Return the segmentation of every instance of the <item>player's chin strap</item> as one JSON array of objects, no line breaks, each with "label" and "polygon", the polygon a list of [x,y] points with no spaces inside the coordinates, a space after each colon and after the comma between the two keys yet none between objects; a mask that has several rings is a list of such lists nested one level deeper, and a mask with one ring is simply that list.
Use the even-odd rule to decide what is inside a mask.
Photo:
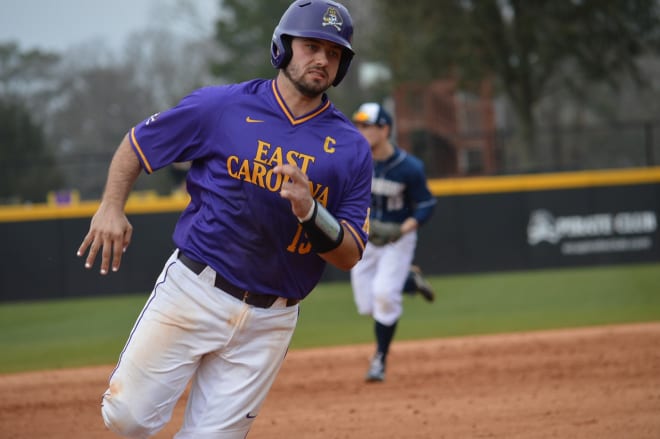
[{"label": "player's chin strap", "polygon": [[313,205],[308,214],[303,218],[298,218],[314,250],[318,253],[324,253],[332,250],[338,247],[342,242],[344,236],[344,232],[343,228],[335,217],[323,206],[314,199]]}]

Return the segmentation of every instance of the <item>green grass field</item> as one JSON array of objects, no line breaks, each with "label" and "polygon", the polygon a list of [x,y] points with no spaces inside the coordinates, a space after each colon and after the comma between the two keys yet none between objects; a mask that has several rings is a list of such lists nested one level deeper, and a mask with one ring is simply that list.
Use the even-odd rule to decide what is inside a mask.
[{"label": "green grass field", "polygon": [[[660,321],[660,264],[648,264],[524,272],[429,277],[437,293],[436,301],[431,305],[419,297],[405,297],[404,312],[397,331],[397,340],[511,332],[637,322]],[[114,363],[147,296],[137,295],[7,304],[0,305],[0,373]],[[291,349],[373,342],[371,318],[357,315],[348,283],[323,283],[301,304],[301,315]]]}]

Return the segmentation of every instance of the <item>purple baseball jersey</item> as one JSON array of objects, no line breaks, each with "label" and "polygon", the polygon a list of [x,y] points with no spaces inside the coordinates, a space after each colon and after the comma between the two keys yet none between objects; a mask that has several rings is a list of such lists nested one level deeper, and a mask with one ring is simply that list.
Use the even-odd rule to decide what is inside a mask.
[{"label": "purple baseball jersey", "polygon": [[301,299],[311,292],[323,273],[326,262],[314,252],[291,209],[290,201],[280,197],[282,178],[271,171],[275,165],[289,163],[298,166],[310,178],[312,195],[346,226],[362,251],[368,235],[365,231],[371,196],[372,161],[369,145],[353,125],[325,96],[321,105],[311,113],[295,118],[288,109],[273,80],[254,80],[239,84],[201,88],[183,99],[176,107],[154,115],[132,128],[129,134],[131,143],[145,171],[149,173],[175,162],[193,161],[187,176],[187,187],[191,200],[178,221],[173,236],[175,244],[187,255],[207,264],[235,285],[252,292]]}]

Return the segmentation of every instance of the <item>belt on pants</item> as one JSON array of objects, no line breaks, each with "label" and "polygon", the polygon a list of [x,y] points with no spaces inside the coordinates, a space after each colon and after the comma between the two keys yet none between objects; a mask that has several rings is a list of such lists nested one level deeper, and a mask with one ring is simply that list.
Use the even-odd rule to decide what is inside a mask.
[{"label": "belt on pants", "polygon": [[[216,272],[214,286],[247,304],[261,308],[270,308],[280,296],[273,295],[253,293],[243,289],[233,284]],[[198,275],[208,266],[190,258],[180,251],[178,251],[178,258],[186,267]],[[299,303],[299,299],[286,298],[286,307],[295,305]]]}]

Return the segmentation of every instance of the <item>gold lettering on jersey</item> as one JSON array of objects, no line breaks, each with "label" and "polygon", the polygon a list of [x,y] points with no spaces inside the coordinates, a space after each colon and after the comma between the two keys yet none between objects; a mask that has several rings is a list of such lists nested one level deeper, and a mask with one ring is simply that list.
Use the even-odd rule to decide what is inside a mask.
[{"label": "gold lettering on jersey", "polygon": [[324,187],[319,184],[315,186],[311,181],[310,184],[310,190],[312,194],[313,198],[314,198],[324,206],[327,206],[328,200],[328,187]]},{"label": "gold lettering on jersey", "polygon": [[[283,182],[289,178],[275,173],[271,170],[278,165],[289,164],[297,167],[306,174],[310,168],[316,161],[316,157],[293,149],[287,150],[280,146],[275,146],[260,139],[257,143],[255,154],[252,160],[240,158],[234,155],[227,158],[226,166],[228,174],[233,178],[253,184],[272,192],[280,192]],[[302,226],[298,225],[295,235],[287,247],[287,251],[300,254],[307,254],[311,252],[312,248],[302,230]],[[310,192],[315,199],[324,206],[327,206],[329,198],[329,187],[309,181]],[[336,145],[336,140],[330,137],[326,137],[323,148],[326,153],[332,153],[336,150],[332,145]]]},{"label": "gold lettering on jersey", "polygon": [[[305,240],[306,241],[301,242],[298,248],[298,253],[301,254],[307,254],[311,252],[312,248],[312,246],[310,242]],[[299,227],[302,231],[302,226],[299,225]]]},{"label": "gold lettering on jersey", "polygon": [[291,243],[287,247],[287,251],[294,253],[296,252],[301,255],[308,254],[311,250],[311,244],[305,238],[302,227],[299,223],[295,235]]},{"label": "gold lettering on jersey", "polygon": [[310,164],[315,161],[315,157],[293,150],[287,151],[285,156],[283,149],[279,146],[272,148],[272,145],[263,141],[258,141],[256,154],[254,160],[257,163],[261,163],[270,167],[285,164],[290,164],[299,168],[305,173],[308,171]]},{"label": "gold lettering on jersey", "polygon": [[[275,174],[272,170],[275,165],[271,164],[267,161],[261,162],[256,161],[252,162],[247,159],[240,160],[237,156],[230,156],[226,161],[228,174],[233,178],[251,183],[272,192],[279,192],[286,177],[280,174]],[[309,183],[311,195],[326,207],[328,203],[329,193],[329,187],[310,181]],[[308,164],[314,162],[314,158],[305,157],[303,163]]]},{"label": "gold lettering on jersey", "polygon": [[336,149],[332,146],[330,145],[335,145],[337,141],[333,138],[329,136],[327,136],[324,143],[324,148],[323,148],[325,152],[330,154],[334,153]]},{"label": "gold lettering on jersey", "polygon": [[275,185],[271,187],[272,179],[267,178],[269,170],[267,166],[261,163],[256,163],[255,161],[253,168],[252,177],[250,182],[258,186],[266,188],[271,191],[276,187],[281,186],[281,178],[275,178]]},{"label": "gold lettering on jersey", "polygon": [[315,157],[310,156],[306,154],[301,153],[294,151],[289,151],[287,154],[287,163],[294,164],[300,168],[305,175],[311,163],[315,162]]},{"label": "gold lettering on jersey", "polygon": [[248,180],[251,178],[250,175],[250,171],[249,164],[247,161],[243,161],[240,166],[236,176],[239,180]]},{"label": "gold lettering on jersey", "polygon": [[257,150],[255,156],[255,162],[267,163],[267,155],[270,148],[270,144],[267,143],[259,140],[257,143]]}]

